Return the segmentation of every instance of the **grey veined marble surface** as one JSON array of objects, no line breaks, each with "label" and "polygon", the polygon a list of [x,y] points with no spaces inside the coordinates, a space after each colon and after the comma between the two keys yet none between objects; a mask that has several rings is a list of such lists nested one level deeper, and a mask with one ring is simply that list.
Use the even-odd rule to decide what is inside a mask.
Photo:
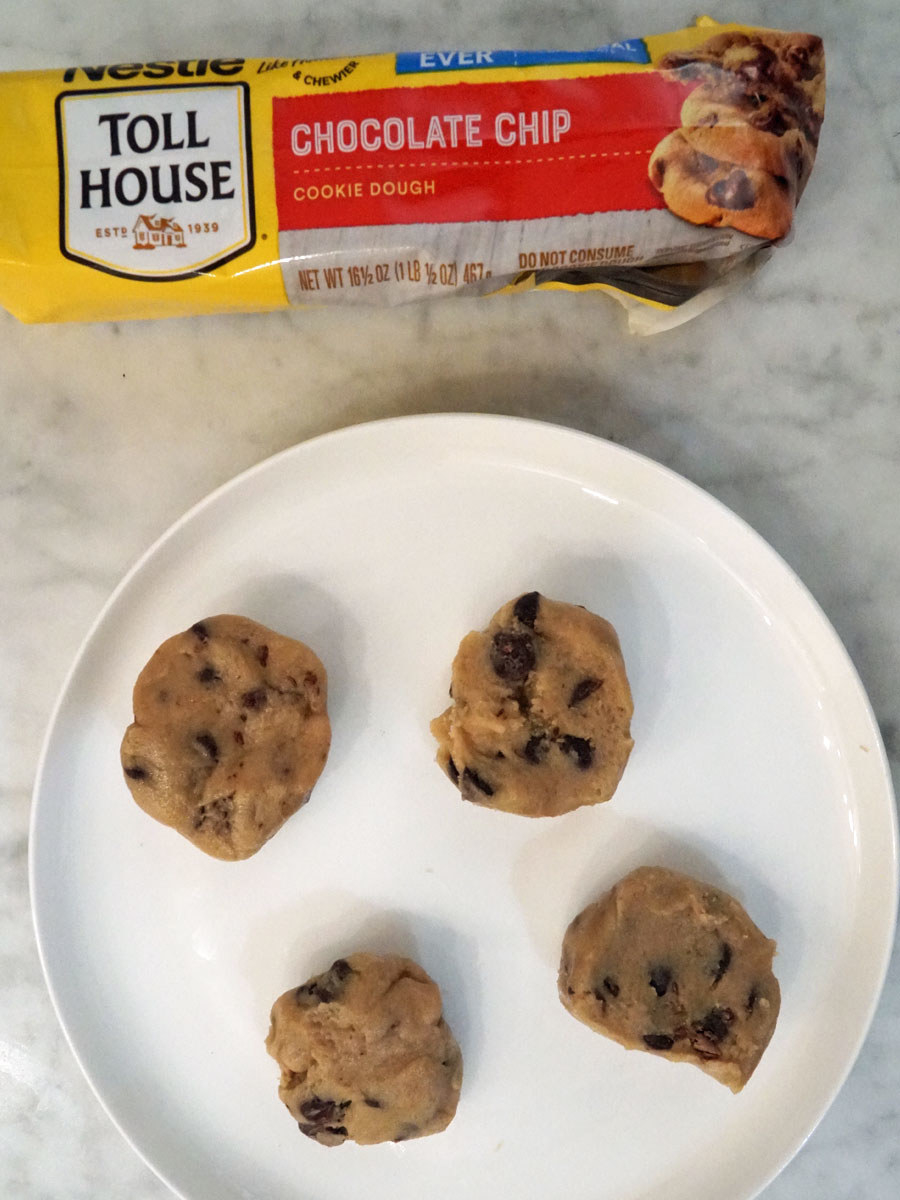
[{"label": "grey veined marble surface", "polygon": [[[0,762],[0,1196],[34,1198],[160,1200],[169,1194],[129,1148],[94,1099],[57,1026],[40,971],[29,915],[27,841],[31,791],[43,731],[69,663],[112,587],[144,548],[192,503],[244,468],[299,440],[355,422],[418,411],[482,411],[525,415],[590,431],[646,454],[696,482],[747,520],[791,565],[819,602],[851,654],[877,714],[896,783],[900,764],[900,263],[900,14],[893,0],[863,0],[858,4],[722,0],[711,15],[819,32],[829,51],[827,115],[816,170],[800,208],[795,234],[744,290],[688,325],[650,339],[630,336],[619,308],[603,298],[549,294],[373,311],[299,312],[144,323],[25,327],[0,313],[0,553]],[[208,52],[303,55],[447,46],[572,47],[677,28],[696,14],[684,3],[498,3],[374,0],[367,4],[156,0],[7,0],[0,29],[0,69],[176,57]],[[869,1037],[835,1104],[797,1156],[765,1192],[766,1200],[893,1200],[900,1192],[900,960],[895,956]]]}]

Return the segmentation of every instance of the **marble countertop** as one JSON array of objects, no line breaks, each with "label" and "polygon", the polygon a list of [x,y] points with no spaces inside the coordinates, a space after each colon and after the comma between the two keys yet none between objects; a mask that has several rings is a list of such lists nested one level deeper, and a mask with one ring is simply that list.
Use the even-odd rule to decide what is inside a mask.
[{"label": "marble countertop", "polygon": [[[796,232],[747,287],[695,321],[652,339],[628,335],[620,309],[603,298],[548,294],[369,311],[327,311],[121,324],[26,327],[0,312],[0,527],[2,534],[0,865],[0,1196],[32,1198],[160,1200],[169,1193],[127,1146],[96,1102],[57,1027],[38,962],[28,907],[27,844],[31,789],[43,731],[69,663],[112,587],[149,542],[207,491],[267,455],[318,433],[372,418],[427,411],[482,411],[524,415],[589,431],[649,455],[702,486],[747,520],[793,567],[829,616],[856,664],[880,722],[896,785],[900,775],[900,541],[896,511],[900,490],[900,282],[894,225],[900,175],[900,29],[895,0],[863,0],[855,6],[803,0],[722,1],[712,15],[820,32],[828,48],[828,113],[815,172],[801,206]],[[132,0],[10,0],[0,31],[0,69],[194,55],[203,52],[304,55],[439,46],[577,46],[680,27],[696,14],[687,3],[612,2],[600,7],[577,0],[486,6],[473,0],[374,0],[325,6],[294,0],[138,4]],[[900,1189],[900,957],[896,953],[870,1035],[838,1099],[797,1157],[765,1192],[766,1200],[893,1200]]]}]

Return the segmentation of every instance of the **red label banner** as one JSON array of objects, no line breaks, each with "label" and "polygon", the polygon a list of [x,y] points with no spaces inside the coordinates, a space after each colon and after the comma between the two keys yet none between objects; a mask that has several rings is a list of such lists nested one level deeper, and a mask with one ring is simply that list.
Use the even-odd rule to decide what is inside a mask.
[{"label": "red label banner", "polygon": [[646,210],[666,207],[647,177],[648,159],[661,138],[681,124],[680,113],[688,88],[653,71],[584,78],[401,88],[273,99],[273,136],[279,229],[527,219],[619,210]]}]

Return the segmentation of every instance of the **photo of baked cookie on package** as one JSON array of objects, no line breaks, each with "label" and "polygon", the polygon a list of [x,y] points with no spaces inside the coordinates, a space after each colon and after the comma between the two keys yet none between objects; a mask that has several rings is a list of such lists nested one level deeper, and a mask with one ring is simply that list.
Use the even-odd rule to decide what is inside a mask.
[{"label": "photo of baked cookie on package", "polygon": [[775,31],[726,29],[694,48],[666,52],[657,65],[677,82],[694,85],[681,108],[681,126],[659,141],[649,160],[649,178],[673,214],[697,226],[726,226],[761,239],[776,240],[785,236],[791,228],[795,208],[811,175],[824,114],[825,70],[823,42],[816,35]]}]

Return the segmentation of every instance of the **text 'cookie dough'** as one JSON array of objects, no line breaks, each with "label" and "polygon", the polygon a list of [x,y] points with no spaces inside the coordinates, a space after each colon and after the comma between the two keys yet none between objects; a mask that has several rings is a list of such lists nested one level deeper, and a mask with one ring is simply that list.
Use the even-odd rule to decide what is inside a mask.
[{"label": "text 'cookie dough'", "polygon": [[327,711],[327,675],[321,662],[308,647],[241,616],[225,615],[207,618],[162,644],[140,673],[133,692],[134,722],[126,731],[120,752],[127,784],[136,802],[154,818],[172,827],[212,857],[229,860],[245,859],[255,853],[307,799],[325,764],[332,736]]},{"label": "text 'cookie dough'", "polygon": [[737,1093],[748,1082],[772,1036],[780,1007],[780,989],[771,968],[776,944],[764,936],[735,899],[718,889],[664,868],[642,867],[625,876],[604,898],[583,910],[571,923],[564,938],[558,984],[561,1002],[579,1020],[630,1049],[644,1049],[677,1061],[694,1063]]},{"label": "text 'cookie dough'", "polygon": [[279,1095],[306,1136],[331,1147],[350,1139],[360,1144],[405,1141],[445,1130],[456,1112],[462,1079],[462,1056],[452,1033],[443,1018],[440,989],[417,963],[402,957],[357,953],[336,961],[326,972],[283,994],[273,1005],[266,1047],[282,1068]]},{"label": "text 'cookie dough'", "polygon": [[533,591],[501,607],[486,630],[466,635],[452,664],[451,706],[430,725],[439,745],[437,760],[467,801],[531,817],[552,816],[609,800],[619,783],[633,745],[630,728],[633,704],[617,634],[610,623],[579,606],[551,600]]}]

